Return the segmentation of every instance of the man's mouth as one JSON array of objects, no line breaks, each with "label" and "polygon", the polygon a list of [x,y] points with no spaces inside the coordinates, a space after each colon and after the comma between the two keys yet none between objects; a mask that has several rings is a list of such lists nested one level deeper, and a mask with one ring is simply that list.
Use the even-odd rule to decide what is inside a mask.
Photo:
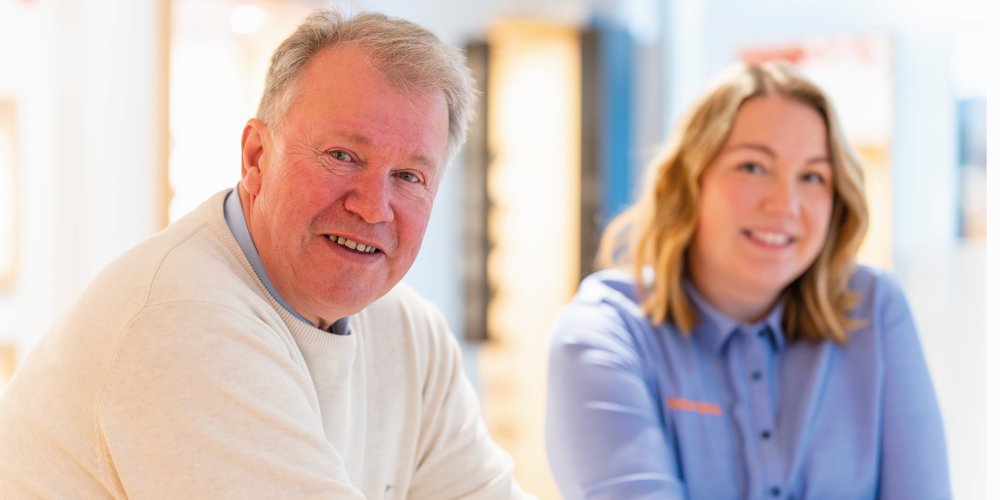
[{"label": "man's mouth", "polygon": [[328,235],[327,238],[331,241],[358,253],[371,254],[381,251],[378,248],[371,245],[362,244],[341,236],[335,235]]}]

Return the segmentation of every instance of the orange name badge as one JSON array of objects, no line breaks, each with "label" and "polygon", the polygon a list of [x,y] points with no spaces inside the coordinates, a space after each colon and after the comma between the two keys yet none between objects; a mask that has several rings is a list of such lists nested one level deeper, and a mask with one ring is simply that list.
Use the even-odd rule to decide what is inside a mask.
[{"label": "orange name badge", "polygon": [[670,410],[679,411],[683,411],[699,413],[707,415],[721,415],[721,409],[719,405],[713,403],[697,401],[673,397],[667,397],[667,405]]}]

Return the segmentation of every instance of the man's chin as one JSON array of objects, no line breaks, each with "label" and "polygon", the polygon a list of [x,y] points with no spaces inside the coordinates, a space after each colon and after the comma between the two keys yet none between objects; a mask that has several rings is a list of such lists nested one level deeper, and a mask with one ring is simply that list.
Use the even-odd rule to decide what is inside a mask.
[{"label": "man's chin", "polygon": [[388,286],[374,287],[369,283],[365,284],[361,283],[353,287],[337,287],[332,290],[326,290],[321,294],[324,298],[322,302],[322,310],[326,312],[325,317],[336,316],[331,319],[336,320],[357,313],[386,294],[398,281]]}]

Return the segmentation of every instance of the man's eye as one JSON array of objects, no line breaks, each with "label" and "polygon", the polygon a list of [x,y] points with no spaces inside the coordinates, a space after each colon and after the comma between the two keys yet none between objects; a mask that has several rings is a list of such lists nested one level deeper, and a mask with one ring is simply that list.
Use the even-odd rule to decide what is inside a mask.
[{"label": "man's eye", "polygon": [[402,180],[409,183],[416,183],[420,182],[419,176],[411,172],[399,172],[395,175]]},{"label": "man's eye", "polygon": [[339,161],[351,161],[351,157],[349,153],[341,150],[335,150],[328,153],[332,158]]}]

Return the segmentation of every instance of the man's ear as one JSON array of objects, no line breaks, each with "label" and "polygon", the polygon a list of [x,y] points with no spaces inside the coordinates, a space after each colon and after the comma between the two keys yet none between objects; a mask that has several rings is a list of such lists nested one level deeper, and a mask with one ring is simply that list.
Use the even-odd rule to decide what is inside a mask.
[{"label": "man's ear", "polygon": [[241,184],[251,196],[256,197],[260,193],[263,163],[267,157],[271,146],[269,132],[265,123],[253,117],[247,123],[242,134],[242,155]]}]

